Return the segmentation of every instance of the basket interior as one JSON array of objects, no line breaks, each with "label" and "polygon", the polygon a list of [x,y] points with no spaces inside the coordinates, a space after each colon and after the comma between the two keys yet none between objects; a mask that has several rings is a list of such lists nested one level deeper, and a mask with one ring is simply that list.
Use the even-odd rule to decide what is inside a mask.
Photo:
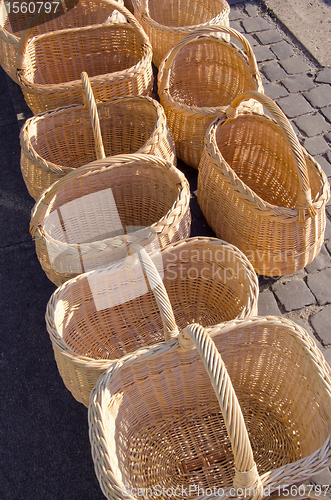
[{"label": "basket interior", "polygon": [[[122,266],[98,272],[72,283],[61,292],[54,311],[54,321],[56,330],[66,344],[77,354],[96,359],[111,359],[118,358],[141,347],[164,341],[163,328],[158,307],[153,293],[147,283],[141,269],[136,268],[133,275],[124,274]],[[186,240],[185,245],[179,244],[163,250],[157,268],[163,270],[163,281],[172,305],[177,325],[180,329],[194,321],[207,326],[238,317],[254,298],[247,276],[247,270],[238,256],[231,250],[211,242],[202,243]],[[131,300],[121,301],[123,296]]]},{"label": "basket interior", "polygon": [[[104,23],[113,11],[105,3],[101,2],[88,1],[84,0],[79,0],[79,2],[71,9],[64,14],[49,21],[39,24],[34,28],[31,36],[35,36],[57,30],[71,28],[80,27],[88,25]],[[5,9],[0,9],[0,26],[10,33],[20,38],[22,31],[13,29]],[[30,18],[20,12],[18,12],[15,16],[16,25],[13,27],[24,26]],[[38,9],[38,5],[36,5],[36,9]]]},{"label": "basket interior", "polygon": [[207,107],[213,107],[230,105],[235,96],[249,90],[257,90],[257,83],[250,73],[249,67],[243,55],[235,46],[220,39],[205,38],[185,45],[176,56],[171,67],[169,83],[169,93],[174,101],[188,106]]},{"label": "basket interior", "polygon": [[[30,142],[33,149],[45,160],[60,166],[75,168],[96,160],[95,145],[89,112],[81,106],[46,116],[35,123],[28,131]],[[148,101],[123,98],[118,101],[97,104],[102,138],[106,156],[113,156],[119,154],[134,153],[143,147],[153,134],[157,124],[157,117],[156,108]]]},{"label": "basket interior", "polygon": [[83,28],[78,31],[59,31],[47,34],[41,37],[29,41],[26,52],[26,69],[24,73],[25,78],[32,83],[41,85],[62,83],[80,80],[82,71],[86,71],[90,77],[108,74],[126,70],[136,65],[143,57],[143,43],[139,34],[128,24],[116,24]]},{"label": "basket interior", "polygon": [[150,17],[160,25],[177,27],[182,26],[194,26],[209,22],[224,11],[227,11],[225,2],[222,0],[201,0],[197,1],[187,0],[176,0],[171,2],[163,3],[156,0],[149,0],[148,3]]},{"label": "basket interior", "polygon": [[[184,497],[196,497],[204,493],[193,488],[224,488],[233,486],[234,467],[232,449],[211,383],[202,363],[195,349],[190,351],[179,350],[147,357],[139,363],[127,364],[111,378],[103,400],[103,427],[105,431],[106,449],[112,472],[126,488],[151,488],[146,494],[147,498],[155,498],[154,488],[191,488],[191,494],[177,496]],[[330,433],[330,395],[319,378],[315,367],[296,338],[289,337],[283,324],[272,328],[263,324],[234,329],[226,334],[217,334],[214,340],[226,365],[242,410],[251,442],[259,473],[262,474],[310,455],[324,444]],[[170,498],[166,495],[161,492],[160,498]]]},{"label": "basket interior", "polygon": [[[218,126],[216,132],[216,143],[224,159],[236,173],[240,179],[265,201],[276,206],[287,207],[296,207],[301,190],[296,162],[288,141],[279,126],[268,118],[254,114],[238,115],[238,117],[223,126]],[[308,158],[306,159],[313,200],[319,194],[322,186],[320,176],[312,161]]]}]

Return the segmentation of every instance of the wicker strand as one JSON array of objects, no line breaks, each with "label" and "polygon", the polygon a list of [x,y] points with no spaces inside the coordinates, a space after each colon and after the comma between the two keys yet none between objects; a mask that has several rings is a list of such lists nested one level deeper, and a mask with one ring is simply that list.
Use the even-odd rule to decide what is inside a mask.
[{"label": "wicker strand", "polygon": [[97,159],[102,159],[106,157],[103,144],[99,117],[92,88],[88,78],[88,74],[86,72],[82,72],[81,75],[82,81],[82,85],[86,95],[87,101],[87,105],[89,110],[92,126],[95,144],[95,150]]}]

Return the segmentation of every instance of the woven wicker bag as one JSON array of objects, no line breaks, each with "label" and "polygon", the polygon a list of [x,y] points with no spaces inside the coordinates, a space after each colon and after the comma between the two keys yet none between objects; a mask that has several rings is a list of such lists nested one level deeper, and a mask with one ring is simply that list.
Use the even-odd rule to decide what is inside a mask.
[{"label": "woven wicker bag", "polygon": [[25,30],[20,39],[16,63],[18,80],[27,103],[34,114],[68,105],[81,103],[81,72],[86,71],[89,75],[96,101],[131,95],[151,95],[153,85],[152,50],[147,36],[133,15],[125,8],[113,0],[100,0],[123,15],[129,22],[104,24],[56,31],[29,39],[32,28]]},{"label": "woven wicker bag", "polygon": [[21,169],[24,181],[31,196],[36,200],[42,192],[61,177],[98,157],[98,145],[103,144],[103,154],[107,156],[130,153],[141,153],[152,154],[163,158],[171,163],[176,164],[175,147],[171,133],[167,125],[165,116],[162,106],[152,98],[143,96],[121,97],[95,104],[92,93],[88,92],[88,106],[74,105],[38,114],[26,121],[20,133],[21,149]]},{"label": "woven wicker bag", "polygon": [[[158,83],[160,100],[164,108],[168,125],[175,140],[177,156],[186,163],[194,168],[198,167],[203,148],[205,135],[208,127],[215,118],[223,114],[236,96],[247,90],[256,90],[263,91],[262,85],[255,57],[251,47],[246,38],[238,32],[228,27],[211,26],[197,31],[184,37],[168,54],[163,61],[159,69]],[[243,45],[246,55],[235,45],[221,38],[220,34],[230,34]],[[255,101],[251,101],[244,104],[246,109],[262,110],[261,105]]]},{"label": "woven wicker bag", "polygon": [[[38,24],[33,30],[32,35],[35,36],[42,34],[69,28],[86,26],[105,23],[115,18],[115,14],[107,4],[99,0],[94,1],[80,0],[79,1],[73,0],[76,5],[63,15],[44,23]],[[16,60],[17,52],[22,31],[13,31],[6,7],[6,1],[0,0],[0,65],[13,80],[18,83],[16,72]],[[18,24],[22,24],[26,16],[21,13],[16,13],[15,20]],[[67,6],[70,5],[70,0],[65,0]],[[122,6],[123,0],[117,0]],[[18,21],[18,17],[22,19],[22,23]],[[9,7],[13,7],[12,3]]]},{"label": "woven wicker bag", "polygon": [[133,0],[134,13],[150,40],[153,50],[153,63],[158,67],[163,59],[172,48],[186,35],[197,29],[211,25],[222,25],[229,26],[229,17],[230,7],[226,0],[176,0],[171,2],[159,0]]},{"label": "woven wicker bag", "polygon": [[[58,368],[65,385],[77,400],[88,406],[90,393],[101,374],[118,359],[143,347],[162,342],[179,333],[177,327],[182,328],[195,319],[205,325],[213,325],[225,320],[248,317],[257,313],[258,286],[257,277],[245,256],[234,247],[218,239],[197,237],[181,241],[148,255],[149,245],[137,253],[140,259],[131,255],[127,258],[127,245],[123,243],[122,254],[117,253],[118,261],[108,268],[83,274],[65,283],[54,292],[47,306],[46,322]],[[147,274],[149,285],[145,280],[142,269]]]},{"label": "woven wicker bag", "polygon": [[[234,100],[227,114],[233,117],[226,120],[221,117],[213,122],[207,133],[204,152],[199,166],[198,185],[198,201],[208,223],[218,236],[234,244],[246,254],[258,274],[269,276],[279,276],[292,273],[305,267],[319,252],[324,239],[325,223],[325,206],[329,198],[329,186],[326,176],[318,164],[300,144],[287,119],[275,103],[264,95],[253,92],[247,92]],[[234,119],[235,109],[243,100],[253,97],[260,101],[273,116],[273,120],[267,116],[252,113],[240,114]]]},{"label": "woven wicker bag", "polygon": [[161,248],[170,243],[188,237],[190,233],[191,218],[189,205],[190,197],[189,185],[184,175],[176,167],[165,160],[153,155],[139,154],[131,154],[109,157],[80,167],[54,183],[37,201],[32,211],[30,231],[35,241],[37,255],[42,267],[50,280],[58,286],[77,275],[92,270],[104,267],[110,264],[118,244],[117,237],[129,233],[138,234],[144,228],[151,227]]},{"label": "woven wicker bag", "polygon": [[[331,381],[329,368],[314,342],[305,331],[289,320],[275,317],[257,318],[239,320],[217,326],[208,333],[198,324],[187,326],[179,336],[153,348],[142,349],[115,364],[101,376],[91,394],[89,410],[90,438],[95,469],[102,491],[108,499],[145,498],[149,500],[157,496],[162,500],[169,499],[170,492],[176,492],[177,498],[243,498],[256,500],[269,497],[273,493],[282,493],[284,487],[301,483],[331,464],[330,434],[331,430]],[[197,349],[192,349],[192,340]]]}]

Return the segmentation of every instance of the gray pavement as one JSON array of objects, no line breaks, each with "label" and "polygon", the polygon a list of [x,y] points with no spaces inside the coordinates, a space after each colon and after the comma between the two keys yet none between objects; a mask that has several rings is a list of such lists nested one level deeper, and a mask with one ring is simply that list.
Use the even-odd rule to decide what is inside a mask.
[{"label": "gray pavement", "polygon": [[[74,499],[98,500],[104,498],[94,473],[89,444],[86,408],[75,401],[65,388],[57,371],[50,340],[45,327],[44,316],[47,302],[55,287],[45,276],[38,262],[29,232],[30,211],[35,201],[27,193],[20,171],[19,131],[24,121],[31,113],[25,104],[19,87],[10,80],[0,68],[0,153],[1,161],[0,180],[0,225],[1,229],[0,252],[1,347],[0,354],[1,391],[0,454],[0,500],[49,500]],[[331,41],[328,30],[330,2],[316,2],[269,0],[248,2],[231,0],[231,26],[245,34],[253,46],[264,81],[265,92],[278,103],[290,120],[301,142],[320,164],[330,179],[331,175],[331,73],[329,52],[322,49]],[[305,270],[279,279],[260,277],[259,313],[282,315],[295,320],[308,331],[331,364],[331,201],[327,208],[327,222],[324,245],[320,254]],[[204,219],[195,197],[197,177],[196,171],[182,164],[180,166],[190,181],[192,193],[191,207],[193,220],[192,235],[213,235]],[[321,31],[315,30],[319,39],[314,48],[305,39],[305,25],[303,21],[291,24],[290,18],[298,19],[299,12],[302,18],[309,7],[320,16],[314,18],[315,25],[324,25]],[[328,472],[320,481],[329,481]]]}]

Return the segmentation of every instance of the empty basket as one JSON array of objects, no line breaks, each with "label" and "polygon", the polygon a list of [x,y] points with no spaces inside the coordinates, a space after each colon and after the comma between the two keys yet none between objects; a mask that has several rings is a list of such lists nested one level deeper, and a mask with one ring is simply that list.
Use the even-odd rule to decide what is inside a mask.
[{"label": "empty basket", "polygon": [[[247,92],[234,100],[228,111],[229,119],[221,117],[213,122],[207,133],[204,152],[199,166],[198,187],[198,201],[208,223],[218,236],[234,244],[246,254],[258,274],[269,276],[277,276],[293,273],[309,264],[319,252],[324,240],[325,222],[325,206],[329,198],[329,186],[326,176],[318,164],[300,144],[292,128],[284,114],[270,98],[255,92]],[[259,100],[273,116],[274,120],[268,116],[254,113],[237,114],[235,109],[243,100],[252,98]]]},{"label": "empty basket", "polygon": [[[289,320],[271,317],[257,318],[239,320],[218,326],[207,333],[200,325],[191,325],[185,328],[179,337],[153,348],[143,349],[115,364],[101,376],[91,394],[89,410],[90,438],[95,469],[102,491],[108,499],[143,498],[168,500],[171,495],[180,498],[235,498],[258,499],[269,498],[273,493],[287,496],[284,489],[302,483],[331,464],[330,436],[331,430],[331,387],[330,370],[314,342],[304,330]],[[192,339],[197,349],[192,348]]]},{"label": "empty basket", "polygon": [[[46,318],[47,328],[51,339],[58,368],[66,386],[77,400],[88,406],[90,392],[101,374],[118,359],[142,347],[162,342],[178,334],[177,325],[180,329],[195,320],[207,326],[235,318],[244,318],[257,313],[258,286],[257,277],[245,256],[234,247],[218,239],[198,237],[184,240],[153,252],[148,256],[151,245],[146,245],[138,254],[127,257],[128,250],[124,237],[118,246],[117,259],[110,267],[81,275],[67,282],[54,292],[47,306]],[[136,240],[129,234],[126,239],[130,242]],[[145,282],[144,273],[149,277]]]},{"label": "empty basket", "polygon": [[[162,62],[159,69],[158,84],[160,100],[164,108],[168,125],[175,140],[177,156],[186,163],[194,168],[198,167],[203,148],[205,134],[210,123],[219,115],[224,115],[226,109],[237,95],[247,90],[256,90],[263,91],[261,80],[253,50],[245,37],[231,28],[218,26],[211,26],[207,28],[201,28],[186,36],[171,50]],[[221,38],[222,34],[229,34],[243,45],[245,54],[235,45]],[[252,109],[263,110],[260,104],[253,100],[243,104],[246,109]]]}]

